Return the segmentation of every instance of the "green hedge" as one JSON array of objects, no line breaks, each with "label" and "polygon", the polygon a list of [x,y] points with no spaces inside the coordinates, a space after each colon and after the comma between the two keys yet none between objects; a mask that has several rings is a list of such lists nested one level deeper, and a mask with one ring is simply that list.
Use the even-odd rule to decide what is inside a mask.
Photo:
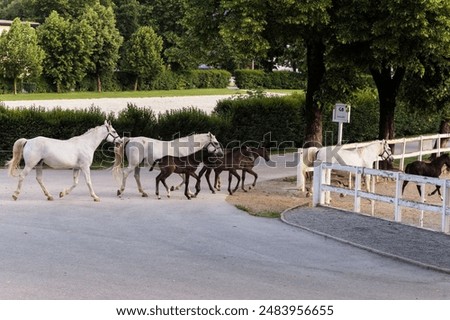
[{"label": "green hedge", "polygon": [[235,76],[235,82],[238,87],[242,89],[255,89],[259,88],[274,89],[301,89],[306,87],[306,80],[304,75],[300,73],[285,71],[265,72],[261,70],[252,70],[244,69],[242,70],[236,70],[234,74]]},{"label": "green hedge", "polygon": [[213,113],[225,120],[232,131],[232,135],[228,138],[228,142],[236,140],[242,143],[252,141],[260,143],[261,142],[267,147],[291,147],[294,145],[299,145],[302,141],[304,129],[301,112],[305,98],[303,94],[294,94],[296,95],[277,97],[265,97],[259,96],[244,98],[238,98],[219,101]]},{"label": "green hedge", "polygon": [[[305,94],[295,94],[290,96],[272,97],[265,97],[261,95],[237,97],[219,101],[213,113],[209,115],[194,107],[168,111],[157,115],[150,108],[139,108],[130,104],[116,116],[112,114],[106,114],[96,107],[85,110],[65,110],[59,109],[47,110],[38,107],[28,108],[7,108],[0,105],[0,159],[2,163],[11,157],[12,146],[19,137],[32,138],[40,135],[60,139],[65,139],[82,134],[91,128],[102,124],[105,119],[111,120],[118,133],[125,136],[144,136],[167,140],[193,133],[208,132],[214,133],[219,141],[226,146],[244,142],[257,144],[262,143],[267,147],[285,148],[294,146],[299,147],[303,145],[305,124],[303,113],[305,102]],[[378,135],[378,100],[375,92],[371,90],[356,92],[349,102],[352,106],[350,124],[344,124],[344,140],[350,142],[376,140]],[[434,133],[438,131],[440,120],[439,113],[422,110],[410,111],[404,104],[399,103],[396,113],[395,124],[397,137]],[[337,124],[331,121],[332,106],[327,106],[323,116],[324,144],[335,144],[337,136]],[[95,159],[97,163],[104,161],[111,162],[114,154],[106,143],[96,154]]]}]

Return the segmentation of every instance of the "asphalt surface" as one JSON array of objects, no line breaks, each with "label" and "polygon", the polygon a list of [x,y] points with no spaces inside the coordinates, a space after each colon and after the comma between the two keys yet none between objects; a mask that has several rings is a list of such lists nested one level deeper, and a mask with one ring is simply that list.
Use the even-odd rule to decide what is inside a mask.
[{"label": "asphalt surface", "polygon": [[301,207],[284,212],[282,218],[285,222],[312,232],[386,256],[408,262],[426,268],[443,272],[450,274],[450,235],[440,232],[432,231],[356,213],[325,207],[309,208]]},{"label": "asphalt surface", "polygon": [[[275,219],[255,218],[225,202],[226,192],[211,194],[204,188],[197,199],[186,200],[181,192],[173,192],[170,199],[157,200],[154,194],[154,180],[156,173],[142,170],[142,182],[150,195],[147,199],[139,196],[131,176],[122,199],[116,196],[116,185],[109,170],[92,170],[93,187],[102,200],[97,204],[90,197],[83,179],[75,190],[64,198],[47,201],[34,178],[34,172],[25,180],[22,194],[16,202],[10,197],[16,186],[16,180],[6,176],[5,169],[0,172],[0,299],[295,299],[450,299],[450,278],[448,274],[401,261],[333,240],[328,236],[318,235]],[[44,170],[44,181],[54,196],[71,183],[71,170]],[[292,175],[296,168],[286,168],[285,157],[273,157],[276,167],[257,166],[262,180]],[[170,177],[169,185],[178,182],[180,177]]]}]

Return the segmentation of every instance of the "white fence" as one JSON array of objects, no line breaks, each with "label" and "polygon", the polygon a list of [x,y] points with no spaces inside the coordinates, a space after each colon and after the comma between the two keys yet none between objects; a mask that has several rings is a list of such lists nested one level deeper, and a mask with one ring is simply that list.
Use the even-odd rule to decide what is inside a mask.
[{"label": "white fence", "polygon": [[[450,147],[440,148],[441,140],[450,138],[450,134],[436,134],[434,135],[430,135],[407,138],[388,140],[389,145],[394,145],[393,154],[394,159],[400,159],[399,169],[403,171],[404,169],[404,162],[405,158],[414,157],[418,157],[418,160],[422,160],[424,155],[429,155],[435,153],[450,152]],[[305,166],[304,159],[305,149],[299,147],[298,152],[298,156],[299,162],[297,166],[297,186],[301,191],[305,191],[305,180],[301,169]],[[368,145],[374,141],[367,142],[347,144],[338,147],[345,149],[356,149]],[[305,172],[311,172],[315,169],[312,167],[305,167]],[[437,145],[436,149],[433,148]]]},{"label": "white fence", "polygon": [[[314,165],[314,179],[313,186],[314,190],[313,199],[313,206],[328,204],[330,199],[330,192],[335,192],[349,195],[354,197],[354,212],[361,212],[361,199],[368,199],[374,201],[380,201],[394,205],[394,220],[398,222],[402,222],[402,207],[406,207],[421,210],[421,226],[423,226],[423,211],[430,211],[441,215],[441,231],[448,233],[450,228],[450,212],[449,208],[450,196],[450,180],[444,179],[432,178],[406,174],[402,172],[387,171],[367,168],[349,166],[320,162],[316,161]],[[366,192],[361,190],[361,175],[368,174],[374,177],[381,177],[394,179],[396,183],[395,195],[391,196],[378,194],[373,192]],[[331,185],[331,170],[336,170],[343,171],[355,174],[355,181],[354,188],[350,189]],[[422,185],[422,197],[421,202],[402,199],[402,185],[405,180]],[[442,203],[438,205],[434,204],[429,204],[424,202],[425,188],[425,184],[437,185],[441,187],[441,191],[443,198]]]}]

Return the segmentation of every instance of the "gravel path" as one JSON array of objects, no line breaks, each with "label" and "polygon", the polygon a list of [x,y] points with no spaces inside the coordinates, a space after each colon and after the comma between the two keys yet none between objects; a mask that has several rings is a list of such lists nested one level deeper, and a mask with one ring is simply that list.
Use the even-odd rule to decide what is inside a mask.
[{"label": "gravel path", "polygon": [[131,98],[111,98],[89,99],[65,99],[57,100],[3,101],[4,104],[9,107],[20,107],[41,106],[46,108],[50,108],[60,107],[64,109],[83,109],[95,106],[100,108],[107,113],[113,112],[117,114],[121,110],[126,108],[128,103],[134,104],[139,107],[151,107],[157,114],[172,109],[181,109],[185,107],[196,107],[210,114],[219,100],[230,98],[232,95],[214,95],[212,96],[196,96],[174,97]]},{"label": "gravel path", "polygon": [[311,208],[305,207],[300,207],[283,212],[282,220],[288,223],[316,233],[378,253],[428,268],[441,271],[450,274],[450,236],[440,232],[436,232],[390,221],[345,211],[324,207]]}]

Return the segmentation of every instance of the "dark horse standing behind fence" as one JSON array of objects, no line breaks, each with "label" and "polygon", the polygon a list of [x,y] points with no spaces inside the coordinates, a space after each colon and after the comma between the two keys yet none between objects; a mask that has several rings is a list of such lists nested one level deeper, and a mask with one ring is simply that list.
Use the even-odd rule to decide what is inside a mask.
[{"label": "dark horse standing behind fence", "polygon": [[[446,165],[448,170],[450,167],[450,158],[448,154],[443,154],[436,158],[429,163],[422,161],[415,161],[407,165],[405,169],[405,173],[437,178],[441,175],[443,166]],[[428,195],[432,197],[437,191],[442,200],[442,197],[440,191],[440,186],[436,186],[436,189]],[[402,188],[402,195],[405,188],[409,181],[404,181]],[[421,196],[421,187],[417,183],[417,189],[420,196]]]}]

